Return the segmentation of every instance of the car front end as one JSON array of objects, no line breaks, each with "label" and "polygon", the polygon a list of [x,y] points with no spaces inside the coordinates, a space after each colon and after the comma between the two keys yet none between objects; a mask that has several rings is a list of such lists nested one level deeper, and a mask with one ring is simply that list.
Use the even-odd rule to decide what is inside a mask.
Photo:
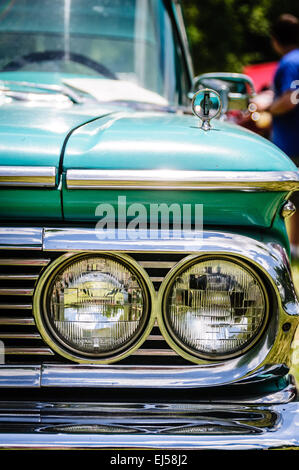
[{"label": "car front end", "polygon": [[[157,450],[240,449],[299,449],[299,410],[295,380],[290,373],[292,344],[298,323],[299,308],[289,262],[289,245],[285,221],[294,211],[288,197],[299,188],[299,174],[294,164],[273,144],[236,125],[215,119],[205,131],[188,107],[187,91],[192,79],[178,2],[127,2],[91,0],[74,8],[66,1],[59,17],[48,23],[50,3],[41,13],[37,2],[22,1],[22,14],[26,20],[33,10],[41,16],[40,25],[14,22],[18,7],[8,10],[0,27],[3,37],[23,37],[24,49],[18,58],[8,54],[0,72],[3,84],[0,121],[0,187],[1,209],[0,244],[0,443],[1,449],[150,449]],[[99,33],[95,27],[99,24],[106,26]],[[89,75],[81,66],[93,69]]]}]

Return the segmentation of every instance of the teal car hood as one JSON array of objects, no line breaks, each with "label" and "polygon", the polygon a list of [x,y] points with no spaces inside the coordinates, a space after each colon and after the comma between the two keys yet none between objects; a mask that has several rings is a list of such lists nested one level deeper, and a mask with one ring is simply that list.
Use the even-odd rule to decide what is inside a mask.
[{"label": "teal car hood", "polygon": [[69,169],[151,169],[240,171],[295,171],[296,167],[286,155],[268,141],[238,126],[214,120],[212,131],[206,132],[199,128],[199,120],[192,116],[183,114],[134,111],[124,107],[103,106],[99,104],[71,106],[66,109],[58,109],[13,104],[1,106],[0,123],[0,165],[17,166],[44,166],[57,168],[56,189],[40,188],[1,188],[1,219],[40,219],[83,221],[96,221],[96,207],[105,201],[117,206],[119,196],[125,195],[129,204],[140,202],[146,207],[153,203],[202,203],[205,209],[205,223],[215,225],[254,225],[270,227],[274,217],[286,196],[283,192],[239,193],[227,191],[219,192],[215,191],[99,190],[67,189],[66,174]]},{"label": "teal car hood", "polygon": [[66,109],[54,109],[47,106],[41,106],[35,107],[18,104],[1,106],[0,121],[0,159],[1,165],[40,166],[53,166],[58,168],[61,154],[64,142],[67,137],[74,129],[95,118],[108,113],[108,109],[92,108],[81,108],[77,110],[74,106]]},{"label": "teal car hood", "polygon": [[173,203],[186,204],[202,204],[204,209],[204,225],[240,225],[270,227],[287,194],[281,191],[275,192],[253,192],[184,190],[132,189],[101,189],[78,187],[68,187],[67,178],[69,170],[97,170],[101,169],[120,170],[154,170],[161,169],[199,171],[274,171],[283,172],[297,170],[293,162],[275,146],[263,138],[236,125],[214,120],[212,130],[206,132],[199,128],[199,119],[189,115],[165,113],[125,112],[115,113],[89,123],[73,132],[66,145],[63,162],[63,204],[64,216],[67,220],[96,221],[99,205],[105,203],[112,204],[117,218],[119,197],[126,196],[126,206],[139,202],[149,211],[151,204],[164,203],[169,205]]},{"label": "teal car hood", "polygon": [[200,120],[192,116],[164,113],[131,113],[117,113],[88,124],[74,132],[68,142],[65,152],[63,166],[64,170],[77,168],[94,169],[155,169],[164,168],[180,170],[273,171],[295,171],[296,167],[287,156],[282,153],[278,148],[263,138],[234,124],[214,120],[212,131],[205,132],[199,128]]},{"label": "teal car hood", "polygon": [[62,219],[61,188],[59,174],[59,168],[65,142],[73,130],[95,118],[99,118],[111,111],[100,106],[94,107],[77,107],[72,105],[65,109],[61,109],[51,106],[33,106],[22,103],[13,103],[1,106],[0,119],[0,165],[4,167],[47,167],[56,171],[56,187],[52,188],[10,187],[0,186],[0,216],[2,220],[9,219],[20,220],[24,219],[35,220]]}]

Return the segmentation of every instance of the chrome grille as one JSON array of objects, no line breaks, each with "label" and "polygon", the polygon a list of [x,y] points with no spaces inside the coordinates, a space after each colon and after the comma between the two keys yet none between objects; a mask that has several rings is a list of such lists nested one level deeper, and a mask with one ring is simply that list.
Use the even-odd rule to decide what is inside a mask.
[{"label": "chrome grille", "polygon": [[42,270],[50,263],[51,258],[38,251],[21,251],[15,250],[12,252],[7,252],[1,253],[0,262],[0,340],[4,342],[5,348],[6,362],[25,362],[22,360],[34,359],[37,355],[42,361],[43,357],[55,356],[50,348],[45,345],[36,328],[32,310],[32,299],[34,291],[34,287]]},{"label": "chrome grille", "polygon": [[[5,344],[6,363],[34,363],[69,362],[52,351],[42,339],[36,327],[32,309],[32,299],[35,285],[41,273],[50,262],[63,253],[47,253],[39,251],[21,250],[0,252],[0,338]],[[122,364],[135,365],[172,365],[189,364],[168,346],[160,332],[159,328],[156,323],[151,333],[142,346],[131,355],[119,362]],[[168,271],[181,259],[187,255],[175,254],[159,254],[140,253],[131,255],[146,270],[152,281],[157,291],[160,285]]]}]

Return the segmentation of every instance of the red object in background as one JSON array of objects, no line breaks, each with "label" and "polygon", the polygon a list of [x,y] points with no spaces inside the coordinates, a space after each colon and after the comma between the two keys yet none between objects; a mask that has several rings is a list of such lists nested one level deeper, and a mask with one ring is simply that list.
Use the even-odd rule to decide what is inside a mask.
[{"label": "red object in background", "polygon": [[266,63],[251,65],[244,67],[243,72],[249,76],[253,80],[257,93],[261,92],[263,89],[271,87],[276,69],[278,64],[277,62],[269,62]]},{"label": "red object in background", "polygon": [[[248,110],[244,112],[228,112],[228,119],[269,139],[271,132],[271,115],[267,112],[257,113],[259,112],[251,112]],[[245,66],[243,70],[243,73],[249,76],[253,81],[255,88],[257,94],[261,93],[266,90],[272,87],[274,77],[278,64],[277,62],[269,62],[267,63],[257,64]]]}]

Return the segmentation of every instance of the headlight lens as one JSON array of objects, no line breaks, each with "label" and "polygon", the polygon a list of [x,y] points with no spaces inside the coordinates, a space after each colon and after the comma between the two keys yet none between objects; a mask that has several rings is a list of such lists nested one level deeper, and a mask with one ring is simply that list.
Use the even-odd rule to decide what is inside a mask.
[{"label": "headlight lens", "polygon": [[251,269],[244,265],[224,259],[208,259],[195,262],[175,275],[166,292],[164,307],[164,320],[169,333],[176,343],[191,354],[201,358],[224,358],[236,355],[254,341],[260,334],[266,321],[267,311],[267,300],[262,284],[257,276]]},{"label": "headlight lens", "polygon": [[58,271],[51,280],[46,297],[46,312],[45,319],[49,329],[59,343],[77,353],[94,357],[105,357],[117,354],[118,352],[128,348],[139,337],[147,318],[148,306],[148,298],[146,289],[141,279],[131,266],[117,259],[107,256],[98,255],[75,258]]}]

